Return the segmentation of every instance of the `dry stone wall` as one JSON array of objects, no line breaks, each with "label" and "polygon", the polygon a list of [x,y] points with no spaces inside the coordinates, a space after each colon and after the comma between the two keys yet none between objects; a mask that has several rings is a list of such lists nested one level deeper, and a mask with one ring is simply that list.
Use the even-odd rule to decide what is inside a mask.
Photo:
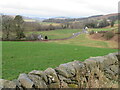
[{"label": "dry stone wall", "polygon": [[110,53],[110,54],[103,56],[94,57],[90,57],[90,58],[85,60],[84,62],[76,61],[71,62],[59,65],[59,66],[53,69],[54,68],[48,68],[44,71],[34,70],[30,72],[27,74],[24,73],[19,75],[18,79],[10,81],[8,80],[1,79],[0,82],[0,88],[15,88],[21,90],[23,90],[27,88],[37,89],[38,88],[118,88],[118,73],[119,65],[118,60],[117,53]]}]

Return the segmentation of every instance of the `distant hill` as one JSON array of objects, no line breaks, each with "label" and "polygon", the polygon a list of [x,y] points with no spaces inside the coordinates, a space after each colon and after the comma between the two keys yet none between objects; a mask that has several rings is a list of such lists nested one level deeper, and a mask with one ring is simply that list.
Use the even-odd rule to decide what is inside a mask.
[{"label": "distant hill", "polygon": [[66,19],[70,19],[70,17],[66,17],[62,16],[60,17],[56,17],[52,19],[64,19],[62,20]]},{"label": "distant hill", "polygon": [[[114,14],[100,15],[95,15],[87,17],[77,18],[73,18],[61,16],[59,17],[49,18],[35,17],[31,17],[23,16],[24,21],[27,22],[37,22],[35,21],[42,22],[48,22],[61,23],[69,22],[80,21],[89,19],[90,21],[90,19],[94,20],[103,19],[114,19],[112,18],[117,19],[117,17],[118,13],[112,13]],[[13,18],[16,16],[14,15],[7,15]]]},{"label": "distant hill", "polygon": [[104,15],[93,15],[95,16],[91,16],[88,18],[100,17]]},{"label": "distant hill", "polygon": [[119,14],[115,13],[114,14],[100,15],[96,15],[83,18],[69,18],[63,17],[55,18],[51,18],[43,20],[43,22],[48,22],[61,23],[69,22],[80,21],[90,19],[94,20],[103,19],[111,19],[111,17],[114,18],[112,17],[117,18],[117,15]]},{"label": "distant hill", "polygon": [[113,13],[115,14],[109,14],[101,16],[100,18],[108,18],[114,16],[118,16],[118,13]]},{"label": "distant hill", "polygon": [[[102,15],[97,17],[91,16],[91,18],[98,19],[108,19],[112,17],[117,17],[118,15],[118,13],[114,13],[112,14]],[[89,16],[89,18],[90,18],[90,17]]]}]

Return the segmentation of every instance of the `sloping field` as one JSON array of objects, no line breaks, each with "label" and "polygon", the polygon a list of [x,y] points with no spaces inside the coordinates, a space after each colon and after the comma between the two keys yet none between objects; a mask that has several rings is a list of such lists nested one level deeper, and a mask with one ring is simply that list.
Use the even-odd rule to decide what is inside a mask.
[{"label": "sloping field", "polygon": [[[66,40],[52,41],[50,42],[53,42],[61,44],[69,44],[74,45],[85,46],[94,47],[107,48],[118,48],[116,47],[118,43],[116,43],[118,42],[114,43],[115,42],[111,43],[113,42],[100,40],[95,40],[90,38],[89,35],[85,34],[80,34],[80,35],[74,38]],[[115,44],[115,46],[113,46],[113,43]]]},{"label": "sloping field", "polygon": [[6,79],[12,79],[17,78],[17,76],[21,73],[26,73],[31,71],[35,69],[36,70],[43,70],[49,67],[51,67],[53,68],[59,65],[59,64],[66,63],[71,61],[78,60],[82,61],[92,56],[100,56],[105,55],[111,52],[115,52],[118,51],[114,49],[100,48],[91,47],[81,46],[66,44],[60,44],[48,42],[47,43],[45,42],[3,42],[3,54],[2,52],[3,58],[2,64],[3,66],[3,78]]},{"label": "sloping field", "polygon": [[82,30],[80,29],[59,29],[57,30],[45,31],[31,32],[25,34],[29,34],[34,33],[40,34],[44,36],[48,36],[48,39],[60,39],[67,38],[73,35],[73,33],[80,32]]}]

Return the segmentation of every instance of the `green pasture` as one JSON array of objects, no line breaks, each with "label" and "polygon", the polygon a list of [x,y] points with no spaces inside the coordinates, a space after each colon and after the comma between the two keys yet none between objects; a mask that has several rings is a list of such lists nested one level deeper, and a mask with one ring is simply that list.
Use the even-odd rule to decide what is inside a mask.
[{"label": "green pasture", "polygon": [[110,43],[108,41],[96,40],[90,38],[89,35],[84,34],[80,34],[80,35],[74,38],[66,40],[52,41],[50,42],[53,42],[61,44],[69,44],[73,45],[86,46],[94,47],[107,48],[115,48],[111,46],[113,45],[110,45]]},{"label": "green pasture", "polygon": [[50,67],[54,68],[60,64],[66,63],[69,62],[76,60],[84,61],[86,59],[90,57],[96,56],[100,56],[105,55],[111,52],[115,52],[118,50],[113,49],[103,48],[89,47],[85,46],[81,46],[66,44],[59,44],[52,42],[14,42],[4,41],[6,42],[2,42],[3,49],[2,56],[3,57],[2,61],[3,79],[9,79],[9,80],[17,78],[20,73],[27,73],[33,70],[44,70],[49,67]]},{"label": "green pasture", "polygon": [[58,29],[58,30],[44,31],[40,31],[30,32],[26,32],[26,35],[34,33],[43,35],[44,36],[48,36],[48,39],[61,39],[69,37],[73,35],[73,33],[76,33],[81,31],[81,29]]},{"label": "green pasture", "polygon": [[112,28],[90,28],[89,31],[108,31],[112,30]]}]

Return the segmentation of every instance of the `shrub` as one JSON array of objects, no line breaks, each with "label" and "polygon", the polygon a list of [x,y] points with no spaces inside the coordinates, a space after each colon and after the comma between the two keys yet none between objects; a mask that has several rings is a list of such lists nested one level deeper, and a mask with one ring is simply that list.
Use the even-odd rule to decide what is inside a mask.
[{"label": "shrub", "polygon": [[90,35],[94,34],[94,31],[93,30],[89,32]]},{"label": "shrub", "polygon": [[107,32],[104,34],[104,37],[108,40],[112,38],[115,34],[111,31]]}]

